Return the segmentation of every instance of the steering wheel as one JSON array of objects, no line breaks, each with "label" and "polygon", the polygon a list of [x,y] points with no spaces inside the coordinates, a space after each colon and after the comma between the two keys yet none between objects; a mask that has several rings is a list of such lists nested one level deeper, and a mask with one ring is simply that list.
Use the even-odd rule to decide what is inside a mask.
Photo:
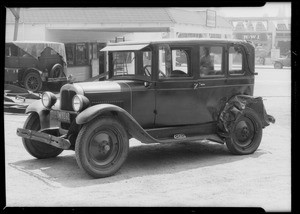
[{"label": "steering wheel", "polygon": [[159,71],[159,76],[163,77],[167,77],[165,76],[167,75],[160,70]]},{"label": "steering wheel", "polygon": [[[144,73],[146,76],[151,76],[151,65],[147,65],[143,67]],[[149,69],[150,67],[150,71]]]}]

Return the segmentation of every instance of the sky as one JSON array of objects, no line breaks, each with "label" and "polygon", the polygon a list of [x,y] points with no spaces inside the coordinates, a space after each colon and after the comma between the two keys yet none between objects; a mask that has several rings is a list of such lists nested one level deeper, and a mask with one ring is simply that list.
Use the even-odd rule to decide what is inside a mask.
[{"label": "sky", "polygon": [[291,3],[289,2],[268,2],[262,7],[229,7],[209,8],[187,8],[185,9],[194,10],[204,10],[209,9],[216,10],[218,15],[226,17],[261,17],[265,16],[272,17],[276,17],[278,14],[280,7],[282,11],[284,11],[286,17],[291,17]]}]

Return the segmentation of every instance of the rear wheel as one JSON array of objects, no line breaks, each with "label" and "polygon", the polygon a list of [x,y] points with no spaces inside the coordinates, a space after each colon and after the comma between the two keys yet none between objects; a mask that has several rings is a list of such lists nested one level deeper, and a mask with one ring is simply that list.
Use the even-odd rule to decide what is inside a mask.
[{"label": "rear wheel", "polygon": [[274,67],[276,69],[282,69],[283,67],[283,65],[279,62],[275,62]]},{"label": "rear wheel", "polygon": [[231,127],[229,132],[229,136],[226,140],[227,147],[231,153],[236,154],[242,155],[246,154],[250,154],[256,151],[260,144],[262,137],[262,126],[260,118],[257,115],[255,111],[249,108],[245,108],[242,112],[236,119],[233,123]]},{"label": "rear wheel", "polygon": [[[55,157],[59,155],[63,150],[44,143],[24,138],[22,138],[23,144],[28,153],[35,157],[39,159],[43,159]],[[39,117],[37,113],[31,113],[26,120],[23,128],[26,129],[37,131],[41,130],[40,126],[40,122]]]},{"label": "rear wheel", "polygon": [[42,86],[42,81],[39,74],[35,72],[31,72],[27,74],[24,79],[24,85],[25,89],[26,89],[33,92],[37,92],[41,90]]},{"label": "rear wheel", "polygon": [[76,159],[79,166],[83,170],[92,177],[97,178],[110,176],[117,172],[125,161],[127,157],[129,148],[129,142],[128,138],[127,133],[121,123],[117,120],[113,118],[109,117],[99,117],[101,118],[96,118],[90,122],[84,125],[80,131],[76,140],[75,149]]},{"label": "rear wheel", "polygon": [[64,76],[63,69],[62,65],[58,64],[55,64],[52,68],[50,72],[50,77],[53,78],[63,77]]}]

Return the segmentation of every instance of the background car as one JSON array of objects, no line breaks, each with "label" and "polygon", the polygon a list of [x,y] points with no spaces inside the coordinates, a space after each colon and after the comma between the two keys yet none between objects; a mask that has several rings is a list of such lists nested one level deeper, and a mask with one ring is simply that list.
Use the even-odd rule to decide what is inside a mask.
[{"label": "background car", "polygon": [[284,67],[290,67],[291,65],[291,54],[290,52],[284,57],[282,57],[275,60],[274,60],[273,64],[274,62],[274,68],[277,69],[282,69]]},{"label": "background car", "polygon": [[30,91],[36,92],[40,91],[44,83],[50,83],[48,82],[59,84],[68,80],[67,75],[67,65],[66,60],[65,47],[63,43],[51,42],[29,41],[13,41],[5,44],[5,83],[17,83],[22,86],[26,89]]}]

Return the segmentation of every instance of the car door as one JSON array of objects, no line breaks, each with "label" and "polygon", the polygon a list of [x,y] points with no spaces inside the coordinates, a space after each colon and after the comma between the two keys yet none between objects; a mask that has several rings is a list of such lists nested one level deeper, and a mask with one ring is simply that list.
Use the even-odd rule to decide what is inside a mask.
[{"label": "car door", "polygon": [[[199,47],[200,51],[199,70],[199,79],[197,90],[198,96],[199,98],[205,106],[202,110],[201,115],[201,123],[214,123],[218,121],[219,114],[222,108],[231,97],[239,94],[252,95],[253,93],[253,89],[254,77],[249,74],[248,69],[245,50],[241,47],[243,46],[235,45],[211,44],[209,45],[202,45]],[[209,49],[209,55],[212,64],[209,71],[205,70],[202,65],[202,59],[205,54],[205,49]]]},{"label": "car door", "polygon": [[198,100],[202,105],[201,112],[199,112],[200,116],[200,121],[202,124],[209,123],[213,123],[217,121],[218,115],[223,102],[226,100],[226,96],[228,96],[228,92],[226,86],[227,80],[226,76],[225,59],[225,46],[221,44],[204,44],[197,47],[199,51],[198,60],[198,66],[196,70],[198,74],[197,77],[197,86],[195,86]]},{"label": "car door", "polygon": [[158,80],[156,84],[155,98],[156,102],[155,111],[156,115],[155,120],[155,127],[160,127],[197,124],[201,121],[201,115],[200,113],[203,106],[202,102],[199,102],[197,91],[194,89],[196,80],[193,74],[195,67],[196,51],[194,47],[190,45],[178,45],[174,46],[160,45],[158,49],[157,63],[158,61],[157,76]]}]

